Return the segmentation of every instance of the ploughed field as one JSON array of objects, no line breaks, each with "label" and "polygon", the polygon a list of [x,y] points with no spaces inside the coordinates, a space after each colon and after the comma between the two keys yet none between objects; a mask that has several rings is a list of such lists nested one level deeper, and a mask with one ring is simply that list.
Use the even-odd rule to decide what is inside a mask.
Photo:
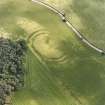
[{"label": "ploughed field", "polygon": [[[72,30],[68,29],[62,21],[56,14],[44,7],[27,0],[4,0],[0,2],[0,36],[5,38],[9,38],[12,40],[22,39],[26,40],[28,47],[26,58],[26,62],[24,64],[26,69],[25,74],[25,85],[22,89],[15,93],[12,97],[12,105],[104,105],[105,103],[105,71],[105,57],[96,52],[92,49],[82,43],[75,35]],[[94,42],[98,46],[104,48],[104,41],[105,37],[104,36],[105,32],[104,27],[104,1],[88,0],[83,1],[83,0],[78,1],[76,0],[67,0],[63,3],[57,0],[53,1],[46,1],[54,5],[61,10],[64,9],[68,17],[71,17],[71,21],[80,31],[84,33],[89,40]]]}]

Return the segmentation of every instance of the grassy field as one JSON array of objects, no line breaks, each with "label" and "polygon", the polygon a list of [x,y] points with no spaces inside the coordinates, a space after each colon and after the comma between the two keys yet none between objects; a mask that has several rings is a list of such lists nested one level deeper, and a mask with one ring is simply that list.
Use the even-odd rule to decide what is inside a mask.
[{"label": "grassy field", "polygon": [[65,0],[64,4],[62,1],[63,0],[42,0],[50,3],[51,3],[51,4],[56,6],[58,8],[65,11],[65,12],[69,18],[70,20],[76,28],[82,32],[85,36],[85,37],[91,41],[99,47],[104,49],[105,51],[105,27],[104,29],[105,25],[105,1],[103,0],[97,1],[99,0],[78,0],[80,1],[74,0]]},{"label": "grassy field", "polygon": [[[16,40],[20,38],[24,38],[26,40],[29,47],[26,57],[26,61],[25,66],[26,67],[25,84],[24,88],[14,94],[12,98],[12,105],[104,105],[105,103],[104,99],[105,97],[105,56],[102,56],[86,46],[81,43],[72,31],[68,29],[58,16],[49,10],[44,7],[32,3],[27,0],[5,0],[0,2],[0,36],[7,37],[12,38],[10,39]],[[98,41],[104,41],[104,33],[105,35],[102,19],[98,20],[96,14],[92,9],[99,3],[101,5],[105,5],[99,2],[95,2],[96,0],[91,1],[83,0],[78,1],[74,0],[66,0],[64,4],[58,5],[59,0],[51,1],[49,2],[61,9],[64,8],[67,13],[72,17],[71,20],[74,25],[84,33],[92,36],[85,36],[92,40],[96,40],[96,44],[103,47],[102,44],[98,44]],[[87,10],[91,15],[87,14],[83,11],[86,5],[93,7],[93,8],[88,7]],[[96,26],[97,22],[102,23],[102,26]],[[103,37],[99,37],[99,32],[101,35],[101,31],[103,31]],[[99,10],[104,12],[103,8]],[[93,29],[88,27],[95,27]],[[95,19],[98,21],[93,21]],[[88,22],[86,23],[82,21]],[[94,14],[93,16],[92,11]],[[103,18],[104,20],[104,15]]]}]

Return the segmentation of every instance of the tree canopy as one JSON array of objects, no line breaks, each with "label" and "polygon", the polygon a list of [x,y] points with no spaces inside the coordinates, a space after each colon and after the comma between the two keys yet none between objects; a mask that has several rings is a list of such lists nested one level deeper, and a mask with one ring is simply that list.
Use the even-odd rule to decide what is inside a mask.
[{"label": "tree canopy", "polygon": [[23,62],[27,48],[26,44],[24,40],[13,41],[9,39],[0,38],[0,105],[4,105],[8,103],[7,100],[9,99],[7,99],[11,94],[12,92],[16,91],[22,87],[24,86],[24,71],[25,73]]}]

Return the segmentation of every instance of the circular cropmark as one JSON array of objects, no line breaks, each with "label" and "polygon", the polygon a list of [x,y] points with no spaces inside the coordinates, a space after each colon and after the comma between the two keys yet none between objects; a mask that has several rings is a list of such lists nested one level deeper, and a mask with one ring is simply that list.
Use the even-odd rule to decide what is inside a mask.
[{"label": "circular cropmark", "polygon": [[67,56],[64,52],[65,51],[61,50],[62,45],[60,39],[57,39],[48,32],[47,29],[46,29],[38,23],[34,21],[21,17],[20,16],[17,20],[17,24],[20,25],[18,26],[25,30],[28,34],[27,39],[26,37],[28,44],[29,42],[29,47],[31,48],[32,52],[36,53],[38,54],[46,60],[49,61],[60,63],[66,63],[68,61],[68,57]]},{"label": "circular cropmark", "polygon": [[61,46],[60,41],[56,40],[54,39],[56,38],[54,38],[47,33],[42,32],[38,32],[34,34],[30,41],[31,41],[31,45],[32,49],[40,54],[45,60],[59,62],[59,63],[63,63],[67,61],[68,61],[67,57],[64,53],[60,48]]}]

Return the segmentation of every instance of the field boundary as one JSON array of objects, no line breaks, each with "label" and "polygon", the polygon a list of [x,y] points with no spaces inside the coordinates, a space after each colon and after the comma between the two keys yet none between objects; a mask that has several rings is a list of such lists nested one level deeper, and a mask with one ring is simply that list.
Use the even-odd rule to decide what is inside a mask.
[{"label": "field boundary", "polygon": [[64,13],[61,11],[57,9],[53,6],[40,0],[32,0],[32,2],[39,4],[46,7],[47,8],[55,13],[59,15],[62,20],[69,28],[73,30],[73,31],[80,40],[85,44],[96,51],[103,55],[105,54],[105,51],[103,49],[99,48],[91,42],[85,37],[83,37],[85,36],[81,34],[70,22],[67,18],[65,14],[66,13]]}]

